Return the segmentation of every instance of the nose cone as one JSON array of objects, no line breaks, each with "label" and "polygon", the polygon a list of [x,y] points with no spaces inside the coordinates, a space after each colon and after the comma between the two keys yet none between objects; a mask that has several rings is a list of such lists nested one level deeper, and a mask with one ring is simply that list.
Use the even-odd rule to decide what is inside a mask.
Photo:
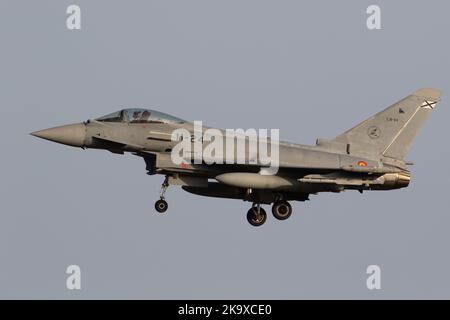
[{"label": "nose cone", "polygon": [[86,135],[86,127],[84,123],[78,123],[76,124],[66,125],[38,131],[31,133],[31,135],[44,139],[63,144],[71,146],[79,147],[83,147],[85,143]]}]

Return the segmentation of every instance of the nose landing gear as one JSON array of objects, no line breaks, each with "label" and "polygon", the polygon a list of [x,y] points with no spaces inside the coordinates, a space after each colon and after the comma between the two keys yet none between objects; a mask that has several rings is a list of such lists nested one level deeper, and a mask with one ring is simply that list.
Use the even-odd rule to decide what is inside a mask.
[{"label": "nose landing gear", "polygon": [[168,187],[169,187],[169,183],[168,182],[169,178],[167,175],[162,185],[161,186],[160,199],[155,202],[155,207],[156,211],[160,213],[164,213],[166,212],[168,208],[168,204],[166,200],[165,199],[165,193]]},{"label": "nose landing gear", "polygon": [[164,199],[160,199],[155,202],[155,209],[160,213],[165,213],[168,208],[168,203]]}]

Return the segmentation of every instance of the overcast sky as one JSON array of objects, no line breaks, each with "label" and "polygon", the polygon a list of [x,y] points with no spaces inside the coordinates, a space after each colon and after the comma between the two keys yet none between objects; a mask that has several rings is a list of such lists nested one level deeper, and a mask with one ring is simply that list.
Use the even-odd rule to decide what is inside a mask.
[{"label": "overcast sky", "polygon": [[[0,105],[1,111],[0,298],[134,298],[157,299],[233,298],[257,299],[340,298],[450,298],[449,215],[448,119],[450,114],[447,98],[449,90],[449,2],[439,1],[268,1],[255,0],[199,1],[63,1],[0,1]],[[435,87],[443,91],[443,101],[436,107],[406,158],[414,162],[410,188],[388,192],[325,194],[311,196],[311,201],[293,203],[294,214],[288,221],[277,221],[271,216],[262,228],[251,227],[244,217],[250,205],[244,201],[198,197],[172,186],[167,193],[169,211],[164,215],[156,214],[153,205],[158,198],[163,176],[146,176],[144,160],[131,155],[120,156],[104,151],[76,149],[31,137],[30,131],[82,121],[128,107],[152,107],[188,120],[203,120],[207,125],[225,128],[280,128],[280,139],[312,145],[317,137],[331,138],[421,87]],[[82,290],[66,290],[66,267],[74,263],[82,267]],[[381,6],[382,30],[369,31],[366,26],[366,8],[375,2]],[[366,289],[366,266],[379,264],[382,274],[382,290]],[[66,29],[66,7],[74,2],[81,7],[81,30]]]}]

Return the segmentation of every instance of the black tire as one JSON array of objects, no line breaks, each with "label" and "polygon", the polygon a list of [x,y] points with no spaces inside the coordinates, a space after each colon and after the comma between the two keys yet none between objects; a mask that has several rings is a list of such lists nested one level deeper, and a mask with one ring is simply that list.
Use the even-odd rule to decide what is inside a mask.
[{"label": "black tire", "polygon": [[260,226],[265,223],[265,222],[267,219],[267,215],[264,209],[262,208],[260,208],[259,213],[256,207],[253,207],[249,209],[247,213],[247,219],[249,223],[253,226]]},{"label": "black tire", "polygon": [[168,203],[164,200],[161,199],[155,202],[155,208],[159,213],[163,213],[167,211],[168,207]]},{"label": "black tire", "polygon": [[291,216],[292,212],[292,208],[288,201],[278,201],[273,204],[272,209],[272,213],[275,218],[279,220],[285,220],[289,218]]}]

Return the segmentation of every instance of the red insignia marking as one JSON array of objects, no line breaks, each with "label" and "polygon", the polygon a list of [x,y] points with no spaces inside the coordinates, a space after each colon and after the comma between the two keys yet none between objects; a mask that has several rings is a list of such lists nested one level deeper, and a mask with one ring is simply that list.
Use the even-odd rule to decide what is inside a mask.
[{"label": "red insignia marking", "polygon": [[362,167],[366,167],[367,165],[367,163],[366,162],[361,160],[362,161],[358,161],[358,166]]}]

